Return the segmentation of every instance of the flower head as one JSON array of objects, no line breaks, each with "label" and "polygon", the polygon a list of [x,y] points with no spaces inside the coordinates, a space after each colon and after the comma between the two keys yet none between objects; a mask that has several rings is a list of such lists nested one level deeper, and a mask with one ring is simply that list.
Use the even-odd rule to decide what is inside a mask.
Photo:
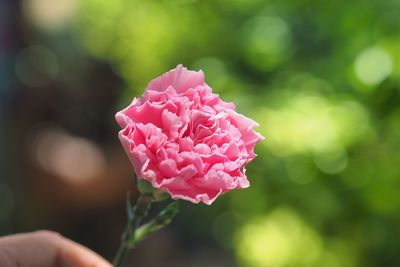
[{"label": "flower head", "polygon": [[179,64],[176,68],[151,81],[142,97],[136,99],[126,108],[116,114],[116,119],[122,129],[119,133],[120,140],[133,165],[138,178],[146,180],[151,183],[153,187],[167,192],[175,199],[183,199],[195,203],[202,202],[209,205],[220,195],[233,189],[245,188],[249,186],[249,182],[245,174],[245,165],[255,158],[254,149],[255,144],[264,138],[253,130],[258,124],[252,120],[236,112],[234,104],[222,101],[204,81],[204,75],[202,71],[191,71]]}]

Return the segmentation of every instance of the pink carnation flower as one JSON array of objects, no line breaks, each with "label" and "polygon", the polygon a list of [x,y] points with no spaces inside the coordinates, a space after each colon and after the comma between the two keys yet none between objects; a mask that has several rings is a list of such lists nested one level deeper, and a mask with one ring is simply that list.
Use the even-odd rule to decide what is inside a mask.
[{"label": "pink carnation flower", "polygon": [[203,72],[189,71],[180,64],[176,68],[151,81],[142,97],[136,99],[125,109],[116,114],[116,119],[122,129],[119,133],[120,140],[133,165],[138,178],[147,180],[153,187],[168,192],[173,199],[182,199],[197,203],[202,202],[209,205],[220,195],[230,190],[249,187],[249,182],[245,174],[245,165],[255,158],[254,145],[264,138],[253,130],[258,124],[252,120],[236,112],[234,104],[222,101],[205,82]]}]

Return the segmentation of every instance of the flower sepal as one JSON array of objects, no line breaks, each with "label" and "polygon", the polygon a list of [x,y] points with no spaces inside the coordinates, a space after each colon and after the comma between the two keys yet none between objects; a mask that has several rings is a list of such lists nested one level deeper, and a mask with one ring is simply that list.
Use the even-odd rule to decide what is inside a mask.
[{"label": "flower sepal", "polygon": [[169,198],[169,195],[165,192],[159,189],[154,188],[149,182],[143,179],[137,178],[136,180],[137,188],[141,195],[145,195],[150,197],[151,198],[153,202],[160,202],[165,200]]}]

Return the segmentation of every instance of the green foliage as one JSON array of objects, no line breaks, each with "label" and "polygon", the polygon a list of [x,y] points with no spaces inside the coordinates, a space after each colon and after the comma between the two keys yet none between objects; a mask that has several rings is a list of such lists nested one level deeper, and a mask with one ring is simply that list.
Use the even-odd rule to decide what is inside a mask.
[{"label": "green foliage", "polygon": [[[217,230],[223,224],[236,226],[222,235],[219,230],[214,231],[218,244],[231,243],[241,267],[327,266],[400,266],[400,229],[400,196],[397,191],[400,185],[400,91],[399,87],[400,61],[400,2],[388,0],[322,1],[297,0],[285,1],[266,0],[248,1],[242,0],[192,1],[82,0],[74,28],[74,35],[92,55],[107,60],[130,86],[120,101],[125,104],[134,96],[140,94],[149,80],[180,63],[205,70],[207,82],[225,99],[236,102],[239,111],[260,122],[259,131],[268,138],[257,147],[258,158],[248,166],[247,173],[252,185],[248,190],[227,194],[213,206],[226,212],[215,220]],[[209,220],[213,208],[198,208],[190,217],[192,230]]]}]

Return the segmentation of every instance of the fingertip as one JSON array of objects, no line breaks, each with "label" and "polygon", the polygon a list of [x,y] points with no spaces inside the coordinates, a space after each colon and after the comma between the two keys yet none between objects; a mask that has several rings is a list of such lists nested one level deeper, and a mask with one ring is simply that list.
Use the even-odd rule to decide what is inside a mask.
[{"label": "fingertip", "polygon": [[58,233],[46,230],[34,231],[36,232],[18,234],[6,237],[0,238],[0,266],[45,267],[51,267],[55,266],[60,267],[112,267],[112,265],[95,252],[75,242],[64,237]]},{"label": "fingertip", "polygon": [[34,236],[43,240],[50,241],[56,241],[54,242],[61,241],[63,238],[64,237],[60,234],[56,232],[48,230],[39,230],[32,233]]},{"label": "fingertip", "polygon": [[62,240],[58,246],[57,256],[57,260],[60,264],[58,265],[65,267],[112,267],[112,265],[96,253],[93,251],[75,242],[68,239],[62,238]]}]

